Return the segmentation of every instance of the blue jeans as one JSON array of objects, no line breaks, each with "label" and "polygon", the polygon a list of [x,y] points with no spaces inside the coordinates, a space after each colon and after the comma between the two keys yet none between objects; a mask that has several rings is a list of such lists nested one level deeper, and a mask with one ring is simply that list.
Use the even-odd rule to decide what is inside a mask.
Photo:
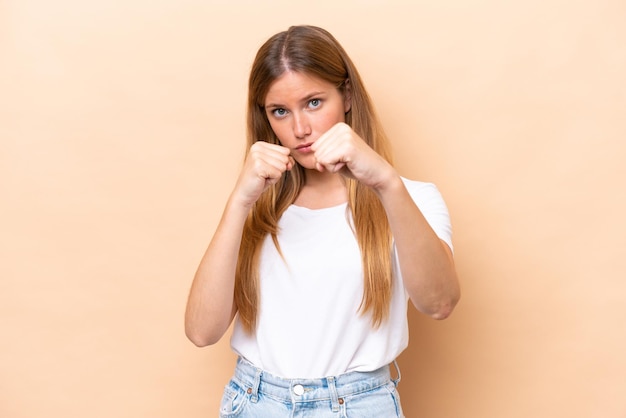
[{"label": "blue jeans", "polygon": [[220,407],[220,418],[393,418],[403,418],[399,395],[396,389],[400,379],[391,379],[389,365],[371,372],[352,372],[340,375],[316,379],[284,379],[265,372],[239,357],[232,379],[225,388]]}]

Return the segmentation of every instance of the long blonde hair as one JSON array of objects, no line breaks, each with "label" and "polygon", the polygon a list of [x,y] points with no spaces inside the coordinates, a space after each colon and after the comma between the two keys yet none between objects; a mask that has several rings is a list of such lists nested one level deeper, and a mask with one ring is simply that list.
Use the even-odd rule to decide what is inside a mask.
[{"label": "long blonde hair", "polygon": [[[351,107],[346,116],[346,122],[372,148],[391,163],[391,154],[388,142],[376,115],[371,100],[353,63],[337,40],[326,30],[312,26],[292,26],[288,30],[274,35],[260,47],[252,66],[248,89],[247,128],[247,150],[255,142],[261,140],[279,145],[278,139],[271,128],[264,109],[264,101],[271,84],[287,70],[300,72],[315,76],[333,84],[344,94],[346,87],[350,89]],[[296,163],[293,169],[285,173],[277,183],[266,190],[252,208],[244,226],[236,273],[234,299],[243,328],[250,333],[256,328],[259,301],[259,257],[262,244],[269,233],[278,249],[278,221],[285,210],[294,202],[304,183],[304,169]],[[371,312],[372,327],[377,327],[387,318],[390,304],[393,271],[391,257],[391,233],[385,211],[379,199],[370,188],[354,180],[346,179],[348,191],[348,209],[352,218],[354,232],[361,251],[364,277],[364,292],[360,310],[364,313]]]}]

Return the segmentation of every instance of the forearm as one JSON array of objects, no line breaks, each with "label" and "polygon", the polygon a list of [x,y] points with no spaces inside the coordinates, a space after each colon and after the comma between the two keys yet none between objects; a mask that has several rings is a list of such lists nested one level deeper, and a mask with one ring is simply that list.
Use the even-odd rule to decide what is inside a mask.
[{"label": "forearm", "polygon": [[228,202],[216,231],[198,267],[190,290],[185,317],[185,331],[188,338],[195,344],[199,346],[206,346],[217,342],[227,330],[236,312],[233,300],[235,275],[242,231],[248,211],[247,207],[237,204],[231,198]]},{"label": "forearm", "polygon": [[400,177],[393,171],[388,178],[376,191],[386,211],[394,239],[405,288],[416,308],[422,312],[436,319],[444,319],[452,312],[460,296],[460,291],[451,250],[436,234],[410,196]]}]

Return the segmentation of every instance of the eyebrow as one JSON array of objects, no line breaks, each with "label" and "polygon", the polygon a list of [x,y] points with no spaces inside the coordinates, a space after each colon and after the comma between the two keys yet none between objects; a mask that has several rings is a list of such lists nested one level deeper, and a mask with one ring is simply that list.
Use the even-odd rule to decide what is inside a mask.
[{"label": "eyebrow", "polygon": [[[317,91],[308,94],[301,99],[300,101],[302,102],[306,102],[317,96],[319,96],[325,94],[325,92],[321,91]],[[280,108],[285,107],[284,105],[276,103],[270,103],[263,106],[266,108]]]}]

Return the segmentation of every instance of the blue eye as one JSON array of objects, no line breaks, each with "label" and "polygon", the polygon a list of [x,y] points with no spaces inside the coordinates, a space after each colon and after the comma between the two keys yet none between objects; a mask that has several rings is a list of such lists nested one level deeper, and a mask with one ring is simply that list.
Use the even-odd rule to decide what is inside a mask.
[{"label": "blue eye", "polygon": [[319,99],[311,99],[309,102],[309,107],[312,108],[316,108],[320,106],[321,104],[321,100]]},{"label": "blue eye", "polygon": [[287,112],[285,109],[281,108],[277,108],[272,111],[272,114],[277,117],[281,117],[285,116]]}]

